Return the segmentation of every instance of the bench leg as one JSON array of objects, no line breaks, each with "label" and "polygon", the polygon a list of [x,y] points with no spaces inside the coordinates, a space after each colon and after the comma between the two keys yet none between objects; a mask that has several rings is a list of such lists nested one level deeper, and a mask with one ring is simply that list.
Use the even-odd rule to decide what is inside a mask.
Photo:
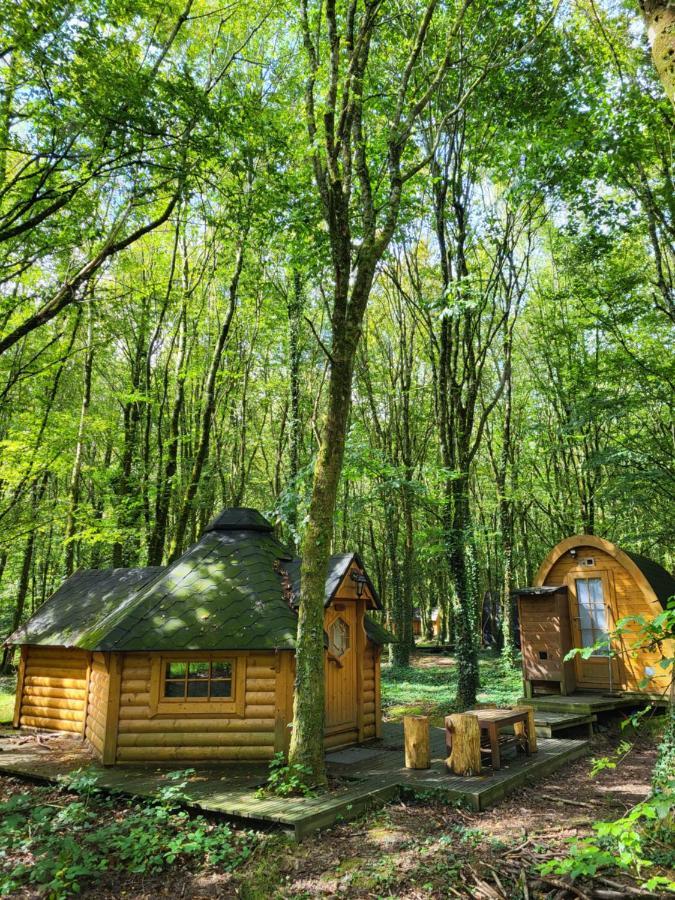
[{"label": "bench leg", "polygon": [[499,746],[498,730],[495,725],[491,725],[488,730],[491,749],[492,765],[494,771],[499,770],[501,767],[500,751]]}]

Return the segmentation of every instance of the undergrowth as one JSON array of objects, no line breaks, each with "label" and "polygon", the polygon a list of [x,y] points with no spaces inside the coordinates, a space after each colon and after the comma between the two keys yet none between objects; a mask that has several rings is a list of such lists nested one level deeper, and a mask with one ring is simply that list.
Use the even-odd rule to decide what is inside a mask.
[{"label": "undergrowth", "polygon": [[268,767],[269,774],[266,784],[255,793],[258,799],[270,794],[281,796],[311,796],[316,792],[309,782],[311,778],[312,772],[310,767],[295,763],[288,764],[283,753],[279,751],[271,760]]},{"label": "undergrowth", "polygon": [[32,787],[30,793],[16,793],[0,804],[0,897],[26,887],[33,887],[55,900],[79,893],[86,883],[107,873],[120,872],[154,876],[178,863],[192,862],[196,866],[216,866],[221,870],[231,870],[247,859],[258,839],[254,832],[234,830],[226,824],[209,822],[204,816],[192,816],[181,807],[184,789],[192,769],[166,774],[168,782],[153,799],[126,803],[97,789],[95,775],[79,771],[64,781],[56,792],[53,787]]}]

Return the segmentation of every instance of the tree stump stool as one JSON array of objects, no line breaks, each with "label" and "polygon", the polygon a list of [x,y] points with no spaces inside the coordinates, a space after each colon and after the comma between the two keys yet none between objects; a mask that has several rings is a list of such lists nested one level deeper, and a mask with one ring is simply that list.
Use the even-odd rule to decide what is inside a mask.
[{"label": "tree stump stool", "polygon": [[467,776],[479,775],[481,771],[481,753],[480,746],[481,732],[477,716],[469,714],[453,714],[445,717],[446,737],[446,742],[450,748],[450,754],[446,761],[446,768],[456,775]]},{"label": "tree stump stool", "polygon": [[412,769],[429,769],[431,764],[429,718],[425,716],[405,716],[403,720],[404,728],[405,767]]}]

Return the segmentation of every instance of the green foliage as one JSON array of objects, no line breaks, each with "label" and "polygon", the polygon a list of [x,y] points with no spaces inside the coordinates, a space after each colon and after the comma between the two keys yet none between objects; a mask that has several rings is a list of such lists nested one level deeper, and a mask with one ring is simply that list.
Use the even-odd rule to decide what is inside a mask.
[{"label": "green foliage", "polygon": [[[381,677],[382,705],[389,717],[397,718],[406,714],[426,714],[434,716],[444,716],[455,710],[455,700],[457,680],[457,665],[396,667],[383,665]],[[484,653],[480,660],[481,689],[477,698],[479,702],[492,702],[502,706],[513,705],[522,694],[522,676],[519,668],[504,670],[500,658]]]},{"label": "green foliage", "polygon": [[265,786],[259,789],[256,795],[261,798],[269,794],[280,796],[313,796],[315,792],[313,785],[309,783],[312,773],[311,767],[296,763],[289,764],[283,753],[279,751],[272,759],[269,764],[269,773]]},{"label": "green foliage", "polygon": [[256,840],[254,832],[236,832],[227,825],[211,823],[202,816],[191,816],[178,805],[191,770],[187,770],[169,775],[170,782],[154,800],[125,803],[98,790],[95,776],[87,772],[76,773],[62,782],[61,795],[55,799],[50,788],[34,788],[30,794],[16,793],[0,805],[0,896],[27,887],[36,888],[55,899],[71,896],[105,872],[124,871],[140,875],[157,874],[178,863],[232,869],[247,859]]},{"label": "green foliage", "polygon": [[[616,868],[641,875],[657,862],[671,868],[675,862],[675,855],[672,851],[673,843],[673,813],[675,809],[675,794],[671,793],[656,793],[646,801],[635,806],[624,816],[611,822],[597,822],[593,824],[594,835],[583,840],[573,842],[568,856],[562,859],[555,859],[541,865],[542,874],[554,873],[573,877],[591,877],[604,870]],[[647,890],[664,889],[675,892],[675,882],[663,875],[653,875],[646,880],[644,886]]]},{"label": "green foliage", "polygon": [[[591,877],[603,870],[617,868],[644,877],[645,871],[657,865],[669,870],[675,866],[675,710],[672,697],[667,709],[665,726],[652,779],[652,793],[647,799],[636,805],[625,815],[614,821],[593,823],[593,836],[572,843],[569,853],[566,857],[549,861],[541,867],[541,872],[578,877]],[[671,600],[663,612],[650,620],[639,617],[624,618],[617,623],[617,629],[602,643],[606,648],[629,632],[635,647],[662,648],[665,640],[671,640],[675,631],[675,601]],[[592,776],[606,769],[615,769],[630,753],[633,744],[622,740],[613,756],[592,759]],[[653,874],[645,880],[644,888],[675,892],[675,882],[665,875]],[[628,718],[624,724],[637,728],[645,723],[646,710]],[[664,656],[661,662],[664,669],[673,674],[673,658]]]}]

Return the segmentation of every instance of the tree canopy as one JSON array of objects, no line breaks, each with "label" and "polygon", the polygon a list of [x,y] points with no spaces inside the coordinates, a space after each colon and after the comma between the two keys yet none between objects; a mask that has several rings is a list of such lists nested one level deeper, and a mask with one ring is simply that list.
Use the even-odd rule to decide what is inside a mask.
[{"label": "tree canopy", "polygon": [[[573,532],[599,533],[672,566],[674,471],[675,196],[672,159],[673,109],[656,71],[638,6],[611,2],[417,2],[240,3],[51,0],[4,10],[0,61],[0,628],[8,635],[76,568],[166,563],[195,541],[214,512],[225,506],[254,505],[273,518],[282,539],[304,548],[307,644],[322,650],[310,604],[331,550],[357,549],[373,574],[395,637],[394,659],[405,664],[412,643],[412,608],[440,610],[443,637],[454,638],[463,661],[458,691],[465,704],[475,699],[481,611],[486,596],[508,608],[513,586],[528,583],[545,552]],[[513,653],[510,617],[502,615],[505,654]],[[308,650],[306,677],[310,682],[318,657]]]}]

